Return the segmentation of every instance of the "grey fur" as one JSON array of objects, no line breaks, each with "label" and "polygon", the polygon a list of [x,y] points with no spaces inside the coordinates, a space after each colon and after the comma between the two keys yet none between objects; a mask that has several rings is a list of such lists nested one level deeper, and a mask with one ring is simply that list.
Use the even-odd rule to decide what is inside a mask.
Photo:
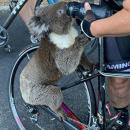
[{"label": "grey fur", "polygon": [[[61,111],[60,107],[63,101],[63,96],[59,86],[57,86],[55,82],[59,80],[63,75],[67,75],[75,71],[81,60],[81,57],[83,53],[85,45],[89,42],[88,38],[82,34],[78,35],[75,39],[75,42],[68,48],[61,49],[52,43],[49,38],[49,34],[53,32],[57,34],[67,34],[69,29],[72,25],[72,19],[65,14],[65,2],[62,2],[55,5],[46,7],[45,10],[48,10],[47,14],[45,14],[44,9],[40,13],[37,19],[37,16],[34,16],[31,21],[30,26],[33,22],[33,25],[37,26],[41,26],[44,24],[49,27],[47,31],[42,31],[40,30],[44,36],[41,40],[40,47],[35,53],[29,62],[25,67],[21,73],[20,78],[20,88],[22,96],[25,102],[26,102],[33,105],[46,105],[48,106],[59,115],[63,117],[62,111]],[[30,29],[30,30],[34,30],[33,29],[32,25]],[[60,10],[62,9],[62,12],[56,12]],[[42,34],[36,33],[40,36]],[[88,66],[88,62],[86,62],[87,64]]]}]

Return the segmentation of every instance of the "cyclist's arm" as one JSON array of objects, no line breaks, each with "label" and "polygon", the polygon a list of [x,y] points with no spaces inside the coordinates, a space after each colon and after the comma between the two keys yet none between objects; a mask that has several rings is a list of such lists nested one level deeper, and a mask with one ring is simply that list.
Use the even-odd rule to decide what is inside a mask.
[{"label": "cyclist's arm", "polygon": [[93,21],[95,22],[92,22],[90,29],[92,34],[97,37],[104,36],[122,36],[130,34],[130,0],[124,0],[123,5],[123,9],[112,16],[104,19]]}]

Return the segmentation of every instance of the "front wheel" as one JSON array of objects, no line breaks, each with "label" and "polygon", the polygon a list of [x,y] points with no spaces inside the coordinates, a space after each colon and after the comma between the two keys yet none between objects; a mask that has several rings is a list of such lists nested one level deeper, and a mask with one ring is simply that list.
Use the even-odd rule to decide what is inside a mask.
[{"label": "front wheel", "polygon": [[[39,130],[37,129],[43,130],[68,130],[68,128],[66,129],[66,125],[72,126],[70,125],[74,123],[71,122],[65,122],[67,121],[61,122],[56,120],[57,118],[55,114],[51,110],[46,107],[32,106],[28,104],[25,103],[22,98],[21,95],[19,87],[19,77],[21,72],[24,67],[30,60],[32,56],[39,47],[38,45],[33,45],[22,51],[16,61],[14,65],[10,76],[9,87],[9,100],[11,109],[15,120],[20,130]],[[84,83],[71,88],[69,88],[63,91],[64,98],[65,104],[69,105],[69,106],[77,116],[84,125],[85,123],[87,127],[91,125],[91,119],[95,110],[94,101],[95,103],[94,98],[92,101],[93,93],[91,90],[90,92],[91,85],[88,90],[88,87],[86,83]],[[75,73],[62,79],[59,83],[63,87],[66,83],[66,86],[70,83],[79,78],[77,74]],[[75,127],[75,130],[80,130],[80,129]],[[68,108],[63,104],[65,106],[62,106]],[[71,114],[73,113],[68,113]]]}]

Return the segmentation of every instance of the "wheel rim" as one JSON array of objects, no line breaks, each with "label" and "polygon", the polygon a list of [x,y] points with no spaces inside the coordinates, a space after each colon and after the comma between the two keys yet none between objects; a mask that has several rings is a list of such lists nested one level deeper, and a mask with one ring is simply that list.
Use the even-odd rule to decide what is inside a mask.
[{"label": "wheel rim", "polygon": [[25,55],[27,52],[31,52],[37,49],[39,46],[34,46],[36,47],[30,47],[30,48],[26,50],[21,53],[20,53],[19,57],[16,61],[13,67],[10,78],[9,83],[9,99],[10,105],[14,118],[16,121],[17,125],[18,125],[20,130],[26,130],[21,121],[18,114],[16,109],[14,97],[13,87],[14,81],[13,83],[15,75],[15,74],[18,68],[18,67],[22,60],[25,56]]}]

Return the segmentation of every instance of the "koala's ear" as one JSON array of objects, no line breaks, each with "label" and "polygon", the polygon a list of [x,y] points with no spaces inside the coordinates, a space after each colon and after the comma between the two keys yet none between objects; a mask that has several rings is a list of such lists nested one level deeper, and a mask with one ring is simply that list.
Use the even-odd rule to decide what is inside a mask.
[{"label": "koala's ear", "polygon": [[32,35],[36,37],[43,37],[45,33],[49,31],[49,25],[45,23],[47,22],[43,21],[44,20],[40,18],[42,17],[37,16],[33,16],[35,17],[32,17],[28,23],[28,27],[31,34]]}]

